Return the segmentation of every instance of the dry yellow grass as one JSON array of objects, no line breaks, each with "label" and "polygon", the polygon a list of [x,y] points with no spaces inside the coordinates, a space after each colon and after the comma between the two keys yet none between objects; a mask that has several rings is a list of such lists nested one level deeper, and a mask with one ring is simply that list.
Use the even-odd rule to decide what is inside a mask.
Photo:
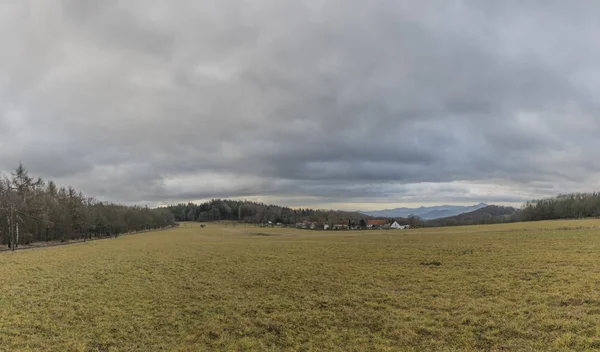
[{"label": "dry yellow grass", "polygon": [[463,351],[476,350],[545,351],[598,350],[600,339],[600,220],[575,220],[382,232],[316,232],[300,230],[210,226],[202,230],[197,226],[68,246],[0,254],[0,350],[105,351],[205,351],[222,350],[247,351],[309,351],[332,350],[355,351]]}]

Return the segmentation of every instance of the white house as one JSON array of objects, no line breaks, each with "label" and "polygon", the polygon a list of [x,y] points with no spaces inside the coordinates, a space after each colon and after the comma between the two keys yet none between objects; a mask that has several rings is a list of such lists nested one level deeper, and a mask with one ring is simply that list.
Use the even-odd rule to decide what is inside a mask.
[{"label": "white house", "polygon": [[398,224],[395,220],[391,225],[391,228],[394,229],[408,229],[409,227],[409,225],[402,225]]},{"label": "white house", "polygon": [[323,230],[329,230],[330,226],[328,224],[324,224],[323,228],[325,229]]}]

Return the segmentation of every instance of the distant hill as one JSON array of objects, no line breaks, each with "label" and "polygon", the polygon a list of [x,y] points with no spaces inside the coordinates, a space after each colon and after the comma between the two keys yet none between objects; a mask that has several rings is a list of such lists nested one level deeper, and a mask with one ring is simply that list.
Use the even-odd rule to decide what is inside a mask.
[{"label": "distant hill", "polygon": [[416,216],[424,220],[429,220],[455,216],[461,214],[470,212],[489,206],[483,202],[472,206],[460,206],[446,205],[429,207],[409,208],[400,208],[377,211],[361,211],[360,213],[370,216],[375,217],[400,218],[407,218],[411,216]]},{"label": "distant hill", "polygon": [[450,217],[430,220],[426,222],[426,226],[443,226],[464,225],[487,224],[495,223],[514,222],[519,221],[519,211],[513,207],[509,207],[492,205],[488,205],[488,206],[469,212]]}]

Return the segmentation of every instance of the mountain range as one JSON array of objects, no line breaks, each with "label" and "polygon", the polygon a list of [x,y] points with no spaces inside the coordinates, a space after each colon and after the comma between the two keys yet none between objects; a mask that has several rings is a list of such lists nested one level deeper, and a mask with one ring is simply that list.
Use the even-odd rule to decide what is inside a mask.
[{"label": "mountain range", "polygon": [[401,218],[407,218],[411,216],[416,216],[424,220],[429,220],[455,216],[461,214],[470,212],[489,206],[483,202],[472,206],[461,206],[447,205],[427,207],[411,208],[399,208],[376,211],[358,211],[363,214],[374,217]]}]

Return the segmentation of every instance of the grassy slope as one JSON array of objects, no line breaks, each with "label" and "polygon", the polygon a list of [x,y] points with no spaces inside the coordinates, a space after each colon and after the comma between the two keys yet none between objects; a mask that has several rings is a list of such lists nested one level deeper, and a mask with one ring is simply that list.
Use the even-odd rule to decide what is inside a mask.
[{"label": "grassy slope", "polygon": [[[185,228],[62,247],[0,254],[0,350],[116,350],[275,350],[405,350],[409,351],[494,350],[591,350],[600,348],[600,237],[598,220],[524,223],[385,232],[331,232],[327,234],[292,229],[226,228]],[[420,265],[427,261],[440,261],[442,266]]]}]

